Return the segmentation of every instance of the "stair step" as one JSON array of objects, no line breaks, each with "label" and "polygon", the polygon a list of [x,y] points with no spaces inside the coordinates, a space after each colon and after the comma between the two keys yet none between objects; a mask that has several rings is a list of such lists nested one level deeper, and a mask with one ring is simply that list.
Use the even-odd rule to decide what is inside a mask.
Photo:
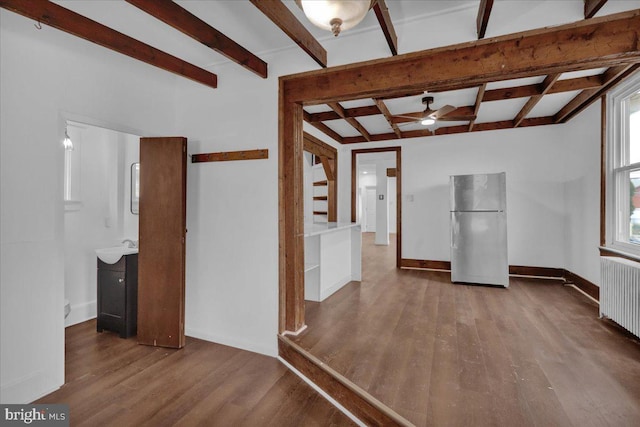
[{"label": "stair step", "polygon": [[326,215],[329,213],[325,211],[314,211],[313,214],[316,215]]},{"label": "stair step", "polygon": [[315,201],[324,201],[328,200],[328,196],[314,196],[313,199]]},{"label": "stair step", "polygon": [[322,181],[315,182],[312,184],[315,186],[326,186],[328,184],[326,180]]}]

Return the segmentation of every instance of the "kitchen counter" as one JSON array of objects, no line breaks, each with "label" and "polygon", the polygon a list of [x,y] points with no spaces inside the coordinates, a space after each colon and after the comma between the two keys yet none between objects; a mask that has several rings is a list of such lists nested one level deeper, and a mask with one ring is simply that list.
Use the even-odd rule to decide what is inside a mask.
[{"label": "kitchen counter", "polygon": [[320,302],[328,297],[350,282],[361,280],[361,261],[362,239],[360,224],[347,222],[345,223],[313,223],[305,224],[305,299]]}]

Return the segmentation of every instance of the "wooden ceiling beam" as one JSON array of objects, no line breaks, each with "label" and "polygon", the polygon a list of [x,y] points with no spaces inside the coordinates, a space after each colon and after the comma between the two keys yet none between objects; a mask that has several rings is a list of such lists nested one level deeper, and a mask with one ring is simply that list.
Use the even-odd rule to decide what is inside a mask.
[{"label": "wooden ceiling beam", "polygon": [[626,77],[640,68],[640,64],[634,64],[630,65],[623,65],[609,68],[603,75],[603,85],[599,88],[584,90],[573,99],[558,112],[554,117],[554,123],[563,123],[567,121],[583,110],[602,95]]},{"label": "wooden ceiling beam", "polygon": [[548,75],[545,79],[540,85],[540,93],[536,95],[529,98],[529,99],[522,108],[516,116],[513,121],[513,128],[518,127],[523,121],[527,115],[538,103],[542,98],[551,88],[561,75],[560,73]]},{"label": "wooden ceiling beam", "polygon": [[303,132],[303,140],[304,150],[319,156],[324,156],[330,159],[337,159],[337,149],[333,147],[316,137],[306,132]]},{"label": "wooden ceiling beam", "polygon": [[303,110],[303,119],[312,126],[319,130],[339,143],[343,143],[343,137],[332,129],[328,127],[328,126],[321,122],[310,122],[308,118],[309,117],[309,113]]},{"label": "wooden ceiling beam", "polygon": [[[474,116],[474,105],[470,106],[464,106],[456,108],[448,113],[438,118],[438,120],[445,121],[466,121],[471,120],[471,117]],[[391,120],[394,124],[407,123],[424,119],[424,110],[419,112],[415,112],[407,113],[391,116]]]},{"label": "wooden ceiling beam", "polygon": [[580,21],[571,24],[529,31],[385,58],[316,71],[280,77],[285,101],[313,105],[365,98],[377,98],[420,91],[434,87],[465,87],[478,86],[483,83],[557,73],[615,66],[622,64],[640,62],[640,43],[638,43],[637,30],[640,26],[640,9],[622,13]]},{"label": "wooden ceiling beam", "polygon": [[327,52],[322,46],[295,16],[280,0],[249,0],[255,6],[296,43],[323,68],[327,68]]},{"label": "wooden ceiling beam", "polygon": [[477,29],[478,39],[484,39],[485,35],[494,1],[495,0],[481,0],[480,3],[477,18]]},{"label": "wooden ceiling beam", "polygon": [[607,0],[584,0],[584,18],[589,19],[595,16],[598,11],[603,7]]},{"label": "wooden ceiling beam", "polygon": [[49,1],[0,0],[0,7],[19,14],[55,28],[151,65],[198,82],[213,88],[217,88],[217,76],[212,73],[119,32],[70,10]]},{"label": "wooden ceiling beam", "polygon": [[339,103],[335,102],[331,102],[327,104],[333,109],[336,113],[360,133],[367,141],[371,141],[371,137],[369,133],[355,118],[349,117],[346,115],[345,110]]},{"label": "wooden ceiling beam", "polygon": [[[475,124],[472,131],[469,131],[469,125],[463,125],[443,127],[437,128],[434,132],[427,128],[402,132],[402,139],[422,137],[427,137],[437,135],[446,135],[473,132],[506,129],[513,128],[513,120],[505,120],[496,122],[480,123]],[[364,137],[360,136],[344,138],[343,144],[349,144],[384,141],[398,139],[395,133],[386,133],[382,134],[371,134],[371,141],[367,141]],[[548,125],[554,123],[554,117],[548,117],[528,118],[523,120],[520,127],[526,127]]]},{"label": "wooden ceiling beam", "polygon": [[[539,95],[541,91],[539,84],[534,84],[521,86],[486,90],[482,102],[497,101]],[[589,76],[569,79],[559,80],[549,89],[548,94],[552,94],[570,91],[581,90],[595,88],[602,86],[602,75]]]},{"label": "wooden ceiling beam", "polygon": [[[478,89],[476,100],[473,107],[473,115],[477,117],[478,112],[483,99],[486,88],[486,83],[481,85]],[[475,122],[475,118],[469,122],[468,127],[468,132],[472,132]]]},{"label": "wooden ceiling beam", "polygon": [[[380,109],[375,105],[371,106],[357,107],[349,109],[343,109],[347,117],[356,117],[376,115],[382,114],[381,113]],[[326,112],[313,113],[309,113],[309,122],[317,122],[335,120],[343,119],[339,114],[334,111],[324,111]]]},{"label": "wooden ceiling beam", "polygon": [[176,3],[170,0],[125,0],[129,3],[210,48],[261,77],[267,78],[267,63],[262,60],[234,41],[221,32],[211,26]]},{"label": "wooden ceiling beam", "polygon": [[385,0],[377,0],[373,7],[374,11],[389,47],[393,56],[398,54],[397,37]]},{"label": "wooden ceiling beam", "polygon": [[398,126],[393,122],[391,113],[390,112],[384,103],[384,101],[377,99],[373,99],[379,109],[382,113],[394,132],[398,138],[402,138],[402,133]]}]

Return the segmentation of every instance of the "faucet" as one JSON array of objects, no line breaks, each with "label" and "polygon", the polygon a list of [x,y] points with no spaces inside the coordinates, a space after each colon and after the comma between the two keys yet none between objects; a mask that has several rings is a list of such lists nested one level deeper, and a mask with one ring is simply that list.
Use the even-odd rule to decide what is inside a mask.
[{"label": "faucet", "polygon": [[138,243],[130,239],[126,239],[122,241],[123,244],[127,243],[127,247],[132,248],[136,248]]}]

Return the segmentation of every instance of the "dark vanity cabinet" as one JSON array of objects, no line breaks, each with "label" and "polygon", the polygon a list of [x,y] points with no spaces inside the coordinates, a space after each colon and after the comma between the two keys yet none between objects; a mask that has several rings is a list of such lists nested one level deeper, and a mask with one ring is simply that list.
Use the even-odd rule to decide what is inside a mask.
[{"label": "dark vanity cabinet", "polygon": [[123,255],[115,264],[105,263],[98,258],[97,263],[97,332],[107,330],[119,333],[120,337],[125,338],[136,335],[137,331],[138,285],[138,254]]}]

